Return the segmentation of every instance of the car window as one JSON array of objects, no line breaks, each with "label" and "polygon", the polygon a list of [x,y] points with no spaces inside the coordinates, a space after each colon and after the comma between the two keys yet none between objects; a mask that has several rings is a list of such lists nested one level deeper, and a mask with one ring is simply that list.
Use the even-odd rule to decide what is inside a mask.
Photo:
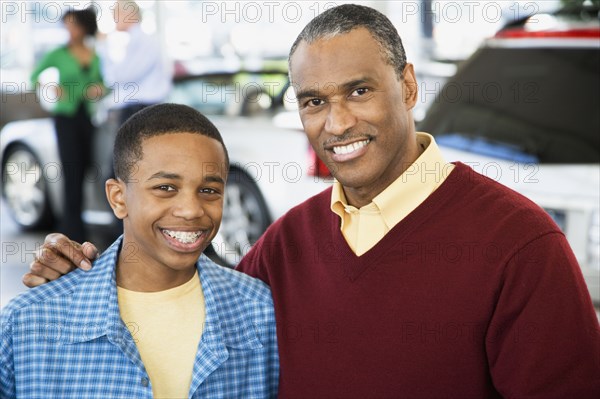
[{"label": "car window", "polygon": [[176,79],[173,90],[169,97],[169,101],[188,105],[207,115],[256,116],[267,112],[282,104],[283,91],[288,87],[287,73],[250,73],[240,72],[238,73],[221,73],[192,76],[186,76]]},{"label": "car window", "polygon": [[227,103],[235,100],[236,93],[231,76],[223,75],[225,76],[200,77],[188,78],[176,81],[172,91],[169,97],[169,101],[188,105],[207,115],[225,115],[227,108]]},{"label": "car window", "polygon": [[[542,163],[600,163],[600,89],[600,50],[587,48],[511,48],[487,47],[481,49],[460,67],[458,73],[445,84],[419,128],[437,136],[450,135],[453,139],[441,139],[451,145],[455,143],[465,146],[465,140],[456,140],[457,135],[479,144],[478,148],[490,148],[495,145],[511,147],[514,153],[525,154]],[[490,145],[482,146],[481,141],[487,141]]]}]

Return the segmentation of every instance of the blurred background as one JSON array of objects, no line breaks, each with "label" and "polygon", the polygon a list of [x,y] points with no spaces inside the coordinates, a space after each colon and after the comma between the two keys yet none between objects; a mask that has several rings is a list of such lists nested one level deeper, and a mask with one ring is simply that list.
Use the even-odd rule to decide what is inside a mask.
[{"label": "blurred background", "polygon": [[[142,12],[141,28],[144,32],[156,35],[164,48],[164,56],[176,63],[178,74],[218,71],[258,70],[269,60],[285,60],[292,43],[307,22],[324,10],[349,1],[167,1],[143,0],[137,2]],[[379,9],[394,22],[402,37],[409,60],[415,64],[417,71],[430,70],[426,64],[433,60],[455,62],[466,59],[480,44],[484,38],[492,36],[507,23],[539,13],[556,11],[564,4],[578,1],[560,0],[526,1],[458,1],[413,0],[409,1],[353,1]],[[116,33],[113,15],[114,3],[110,1],[58,1],[43,0],[39,1],[2,1],[2,34],[0,38],[1,78],[4,107],[11,94],[31,91],[29,76],[34,65],[48,51],[66,42],[68,35],[61,21],[63,14],[70,9],[80,9],[91,6],[97,11],[99,34]],[[2,113],[0,121],[2,125],[13,119],[20,119],[36,112],[21,101],[22,96],[18,96],[20,109],[7,109]],[[119,58],[119,48],[124,49],[127,44],[127,33],[110,35],[112,55]],[[455,70],[450,65],[436,65],[438,74],[449,75]]]},{"label": "blurred background", "polygon": [[[448,160],[469,162],[475,169],[527,195],[546,210],[567,235],[581,265],[595,305],[600,304],[599,137],[598,108],[600,31],[598,27],[598,1],[541,0],[537,1],[453,1],[353,1],[376,8],[393,20],[403,40],[409,62],[413,62],[419,83],[420,100],[413,113],[419,128],[438,136]],[[159,41],[164,59],[173,64],[173,88],[168,100],[192,105],[211,117],[222,132],[233,160],[223,224],[211,255],[223,264],[234,266],[270,223],[294,205],[332,183],[328,171],[315,157],[302,133],[287,75],[287,57],[290,46],[307,22],[323,11],[345,1],[137,1],[142,13],[141,29]],[[60,18],[69,8],[95,7],[100,35],[110,43],[110,57],[121,58],[129,40],[127,32],[115,32],[112,1],[3,1],[1,5],[0,60],[2,165],[0,307],[25,288],[20,281],[47,232],[52,231],[61,216],[61,173],[49,113],[53,104],[33,89],[29,79],[32,69],[46,52],[66,42],[68,34]],[[92,167],[86,173],[84,218],[92,240],[103,249],[120,230],[104,200],[103,182],[111,175],[111,149],[118,118],[111,107],[115,92],[96,102],[93,119],[96,129]]]}]

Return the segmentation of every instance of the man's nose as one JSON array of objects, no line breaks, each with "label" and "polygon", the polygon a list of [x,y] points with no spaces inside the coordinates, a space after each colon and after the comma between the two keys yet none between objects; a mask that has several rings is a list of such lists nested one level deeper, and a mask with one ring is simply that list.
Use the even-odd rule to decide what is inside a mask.
[{"label": "man's nose", "polygon": [[337,102],[332,104],[331,102],[325,125],[325,130],[329,133],[336,135],[342,135],[356,124],[357,120],[356,118],[346,104]]}]

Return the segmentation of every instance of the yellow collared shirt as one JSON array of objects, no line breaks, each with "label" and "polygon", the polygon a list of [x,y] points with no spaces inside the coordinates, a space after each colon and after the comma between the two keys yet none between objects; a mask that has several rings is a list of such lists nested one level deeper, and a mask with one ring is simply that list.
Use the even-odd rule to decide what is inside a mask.
[{"label": "yellow collared shirt", "polygon": [[454,165],[445,161],[438,146],[431,135],[419,132],[417,136],[418,143],[424,150],[417,160],[400,176],[389,186],[372,200],[372,202],[360,208],[348,205],[342,186],[337,180],[333,186],[331,202],[331,210],[341,218],[341,231],[350,248],[357,256],[361,256],[372,248],[398,223],[421,204],[432,193],[440,186],[453,169]]}]

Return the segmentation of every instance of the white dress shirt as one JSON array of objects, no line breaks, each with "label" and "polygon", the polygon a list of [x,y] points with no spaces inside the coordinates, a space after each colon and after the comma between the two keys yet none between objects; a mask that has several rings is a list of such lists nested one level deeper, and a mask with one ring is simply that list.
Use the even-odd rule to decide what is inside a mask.
[{"label": "white dress shirt", "polygon": [[[102,71],[105,84],[112,91],[110,95],[115,108],[121,108],[128,105],[143,104],[152,104],[163,102],[171,90],[173,71],[172,65],[162,56],[160,44],[156,38],[143,32],[139,24],[135,24],[123,36],[120,32],[98,44],[97,51],[101,58]],[[123,45],[122,52],[111,47]]]}]

